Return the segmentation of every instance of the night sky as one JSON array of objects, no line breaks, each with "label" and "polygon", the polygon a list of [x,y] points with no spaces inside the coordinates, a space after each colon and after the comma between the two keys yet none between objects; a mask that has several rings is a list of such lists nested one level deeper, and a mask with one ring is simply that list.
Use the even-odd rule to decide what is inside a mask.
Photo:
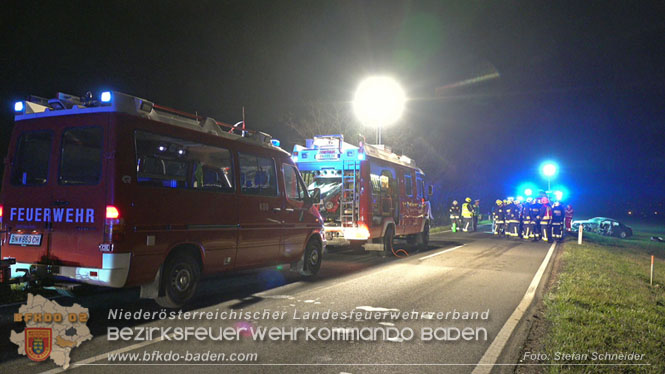
[{"label": "night sky", "polygon": [[[527,181],[545,185],[536,168],[546,158],[557,160],[563,169],[553,184],[564,184],[570,191],[570,202],[588,215],[624,215],[628,209],[665,215],[665,16],[665,3],[646,1],[328,1],[68,1],[48,2],[4,1],[0,16],[2,31],[0,119],[3,155],[13,123],[12,103],[30,94],[52,98],[59,91],[77,94],[113,89],[149,99],[156,103],[234,123],[240,120],[243,105],[246,110],[248,127],[274,134],[289,151],[294,142],[305,143],[284,125],[285,118],[303,116],[310,102],[345,108],[362,77],[383,73],[399,79],[410,98],[405,115],[395,127],[386,130],[386,139],[405,139],[416,146],[410,155],[424,168],[437,192],[435,204],[443,207],[452,198],[462,199],[468,194],[485,202],[515,194],[518,184]],[[454,84],[495,72],[500,77],[467,86]],[[373,140],[372,129],[358,129]]]}]

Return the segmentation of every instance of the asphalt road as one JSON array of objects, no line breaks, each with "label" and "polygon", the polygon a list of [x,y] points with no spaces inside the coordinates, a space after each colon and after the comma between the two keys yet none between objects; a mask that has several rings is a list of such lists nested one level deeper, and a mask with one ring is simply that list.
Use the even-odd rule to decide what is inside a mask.
[{"label": "asphalt road", "polygon": [[[508,318],[520,302],[549,248],[548,244],[495,238],[485,233],[447,233],[432,235],[429,249],[422,251],[412,249],[406,258],[382,258],[374,254],[341,250],[330,251],[325,258],[319,276],[313,280],[302,280],[297,274],[269,269],[216,278],[202,283],[196,303],[185,310],[191,312],[277,312],[280,317],[276,319],[259,316],[238,319],[152,320],[108,320],[109,308],[127,311],[161,311],[151,301],[138,299],[138,290],[106,291],[97,290],[75,299],[59,297],[58,302],[64,306],[76,302],[90,309],[91,320],[87,323],[95,338],[74,349],[70,355],[73,365],[68,371],[87,373],[145,372],[150,373],[180,373],[189,368],[198,372],[371,373],[395,372],[406,373],[471,373]],[[287,331],[292,327],[312,328],[314,340],[308,340],[304,331],[293,341],[286,339],[256,341],[244,336],[238,341],[199,341],[192,337],[187,341],[108,341],[107,328],[128,326],[135,333],[144,327],[211,327],[214,338],[218,336],[220,327],[236,326],[240,322],[244,327],[263,328],[275,327]],[[16,347],[8,339],[10,327],[20,331],[23,327],[11,322],[12,314],[18,310],[18,306],[0,307],[0,336],[7,337],[0,340],[0,373],[39,373],[58,368],[51,361],[35,363],[16,353]],[[316,319],[304,320],[306,313],[327,311],[342,313],[371,311],[408,312],[419,316],[415,319],[377,318],[363,314],[361,318],[335,320],[321,316]],[[188,362],[183,359],[186,352],[192,353],[225,353],[226,361]],[[326,337],[329,332],[349,331],[365,328],[365,340],[334,340]],[[107,353],[120,350],[127,353],[137,353],[142,361],[120,365],[109,360]],[[251,362],[227,361],[232,353],[256,353],[258,358]],[[464,320],[454,312],[488,312],[488,319]],[[423,341],[423,329],[437,329],[442,340]],[[393,327],[405,334],[402,338],[383,339],[381,332]],[[455,329],[469,328],[471,340],[454,339]],[[183,355],[178,362],[166,362],[168,352]],[[161,354],[161,361],[147,358],[154,354]],[[379,335],[373,340],[369,331]],[[414,332],[409,341],[409,330]]]}]

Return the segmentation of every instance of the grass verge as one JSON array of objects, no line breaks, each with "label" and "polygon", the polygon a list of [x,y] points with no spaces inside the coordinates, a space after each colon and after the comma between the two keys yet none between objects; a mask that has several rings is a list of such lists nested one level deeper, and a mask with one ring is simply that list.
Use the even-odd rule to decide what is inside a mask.
[{"label": "grass verge", "polygon": [[[579,246],[575,240],[563,243],[562,264],[557,284],[545,297],[545,318],[549,327],[542,343],[548,358],[541,363],[554,364],[543,371],[551,373],[665,373],[665,272],[665,244],[648,240],[650,236],[657,233],[638,232],[629,240],[624,240],[585,234],[585,242]],[[643,356],[642,361],[617,358],[606,360],[594,360],[594,352],[598,354],[636,353]],[[654,286],[649,285],[650,254],[656,255]],[[651,366],[601,366],[611,364],[639,364]],[[561,359],[561,353],[582,355]],[[592,366],[574,366],[570,364],[592,364]]]}]

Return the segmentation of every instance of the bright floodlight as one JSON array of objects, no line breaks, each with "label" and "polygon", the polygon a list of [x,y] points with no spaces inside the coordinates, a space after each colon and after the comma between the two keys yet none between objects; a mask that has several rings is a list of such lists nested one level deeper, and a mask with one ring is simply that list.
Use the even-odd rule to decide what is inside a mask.
[{"label": "bright floodlight", "polygon": [[353,108],[357,117],[364,125],[374,127],[383,127],[391,125],[401,118],[404,109],[406,98],[404,91],[401,87],[394,79],[387,77],[370,77],[361,82],[356,91],[353,101]]},{"label": "bright floodlight", "polygon": [[533,189],[528,188],[524,190],[524,194],[527,196],[532,196],[533,191],[531,190]]},{"label": "bright floodlight", "polygon": [[547,163],[543,165],[542,168],[543,175],[547,177],[551,177],[555,175],[557,171],[557,167],[555,164],[551,163]]},{"label": "bright floodlight", "polygon": [[23,101],[16,101],[14,105],[14,110],[17,112],[22,112],[24,108],[24,104]]},{"label": "bright floodlight", "polygon": [[560,201],[563,199],[563,192],[558,190],[553,192],[555,193],[554,194],[557,200]]}]

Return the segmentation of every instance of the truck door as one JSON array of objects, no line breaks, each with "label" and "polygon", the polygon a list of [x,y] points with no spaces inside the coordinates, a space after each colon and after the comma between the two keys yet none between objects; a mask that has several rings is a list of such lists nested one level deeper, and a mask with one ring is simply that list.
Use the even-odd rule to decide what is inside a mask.
[{"label": "truck door", "polygon": [[282,168],[284,180],[285,197],[284,220],[284,227],[282,231],[282,257],[289,258],[299,255],[305,246],[305,241],[310,230],[307,226],[306,218],[308,217],[304,208],[305,192],[306,188],[295,167],[288,164],[282,164]]},{"label": "truck door", "polygon": [[5,183],[3,190],[4,214],[4,223],[8,231],[7,244],[3,243],[2,255],[15,257],[18,262],[31,263],[36,263],[47,259],[50,235],[50,224],[44,216],[44,208],[50,208],[52,198],[49,184],[52,178],[53,161],[52,152],[54,145],[55,133],[52,129],[44,128],[33,129],[25,131],[19,135],[13,150],[9,154],[8,161],[5,165]]},{"label": "truck door", "polygon": [[[107,174],[104,160],[106,132],[107,127],[105,123],[92,124],[88,121],[72,121],[71,117],[64,116],[57,119],[63,122],[59,140],[56,144],[58,157],[56,178],[51,182],[53,194],[50,202],[52,221],[50,229],[51,241],[49,257],[59,263],[73,266],[92,267],[102,267],[102,256],[98,247],[103,240],[106,211],[106,202]],[[71,127],[76,124],[81,126]]]},{"label": "truck door", "polygon": [[280,238],[283,222],[283,200],[279,194],[277,176],[274,159],[268,157],[240,152],[238,158],[240,174],[239,219],[239,235],[236,266],[241,267],[258,266],[271,263],[276,263],[280,252]]}]

